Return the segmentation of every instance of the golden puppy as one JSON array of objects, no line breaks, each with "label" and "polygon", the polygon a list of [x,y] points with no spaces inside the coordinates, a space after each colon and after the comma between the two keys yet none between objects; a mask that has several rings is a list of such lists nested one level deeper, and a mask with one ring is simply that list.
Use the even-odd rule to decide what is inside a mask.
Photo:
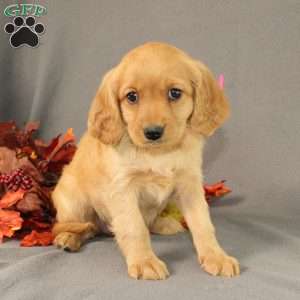
[{"label": "golden puppy", "polygon": [[180,50],[167,44],[151,42],[134,49],[127,54],[118,65],[106,74],[92,104],[89,114],[87,132],[83,135],[73,161],[64,169],[63,174],[53,194],[54,203],[57,210],[57,223],[54,228],[55,244],[59,247],[73,251],[78,250],[83,242],[103,230],[103,224],[107,225],[114,234],[126,260],[129,276],[139,279],[165,279],[169,274],[166,266],[154,253],[151,246],[149,230],[155,233],[171,234],[184,230],[179,222],[172,219],[159,217],[160,212],[164,209],[169,201],[175,201],[182,212],[190,229],[201,266],[209,273],[214,275],[233,276],[239,274],[239,266],[237,260],[227,255],[217,242],[214,228],[211,222],[208,207],[202,186],[201,158],[205,137],[210,136],[225,120],[229,114],[229,107],[224,95],[209,70],[201,63],[196,61]]}]

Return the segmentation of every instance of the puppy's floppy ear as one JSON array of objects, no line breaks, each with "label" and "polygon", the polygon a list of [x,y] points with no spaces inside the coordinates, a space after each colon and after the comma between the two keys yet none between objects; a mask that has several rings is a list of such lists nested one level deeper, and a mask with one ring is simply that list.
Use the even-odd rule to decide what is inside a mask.
[{"label": "puppy's floppy ear", "polygon": [[114,75],[115,69],[113,69],[105,75],[94,99],[89,112],[88,121],[88,130],[90,134],[100,139],[102,143],[109,144],[117,144],[120,140],[124,132],[124,125],[122,121],[117,96],[116,96],[113,88],[114,82]]},{"label": "puppy's floppy ear", "polygon": [[223,92],[214,78],[212,74],[205,65],[199,62],[194,62],[195,78],[193,82],[194,88],[194,110],[190,119],[190,123],[191,129],[197,133],[205,136],[209,136],[213,134],[216,129],[222,125],[229,116],[230,111],[228,102]]}]

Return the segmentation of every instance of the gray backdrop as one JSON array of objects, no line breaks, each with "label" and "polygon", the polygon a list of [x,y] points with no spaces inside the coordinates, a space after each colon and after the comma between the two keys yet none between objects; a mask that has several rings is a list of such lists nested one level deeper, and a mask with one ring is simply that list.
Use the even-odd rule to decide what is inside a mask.
[{"label": "gray backdrop", "polygon": [[[42,125],[42,137],[49,138],[73,126],[78,137],[85,131],[87,111],[103,74],[120,60],[121,56],[134,47],[148,40],[164,41],[176,45],[207,64],[215,74],[225,73],[225,90],[231,101],[232,117],[208,142],[205,153],[205,173],[207,183],[225,178],[233,190],[232,194],[215,204],[211,211],[220,241],[226,249],[241,261],[242,276],[231,280],[210,277],[200,270],[188,234],[171,237],[152,237],[157,254],[167,262],[172,274],[166,282],[136,282],[127,278],[125,265],[112,239],[100,239],[90,243],[77,254],[66,254],[51,247],[45,248],[20,249],[16,243],[8,242],[0,247],[0,279],[1,297],[5,299],[163,299],[215,299],[219,297],[227,299],[298,299],[300,294],[300,240],[299,236],[300,220],[299,190],[300,176],[300,96],[300,4],[300,0],[272,1],[208,1],[141,1],[52,0],[38,2],[47,6],[48,14],[39,19],[47,27],[39,47],[34,49],[26,47],[12,49],[8,41],[9,36],[1,28],[11,19],[2,15],[0,21],[0,120],[16,119],[20,124],[29,120],[40,120]],[[0,0],[1,11],[14,1]]]}]

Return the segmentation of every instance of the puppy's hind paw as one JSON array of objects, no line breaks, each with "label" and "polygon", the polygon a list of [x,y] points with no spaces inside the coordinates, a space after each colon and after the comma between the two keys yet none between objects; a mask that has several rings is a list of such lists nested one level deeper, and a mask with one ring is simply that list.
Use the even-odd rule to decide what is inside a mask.
[{"label": "puppy's hind paw", "polygon": [[59,248],[61,248],[66,251],[74,252],[79,250],[81,245],[81,239],[79,234],[77,234],[69,232],[62,232],[58,234],[54,240],[53,244],[57,246]]}]

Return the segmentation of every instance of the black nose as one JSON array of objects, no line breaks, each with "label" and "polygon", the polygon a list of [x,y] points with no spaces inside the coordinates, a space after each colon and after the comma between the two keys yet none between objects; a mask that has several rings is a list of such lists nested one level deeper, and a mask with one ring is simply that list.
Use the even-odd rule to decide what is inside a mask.
[{"label": "black nose", "polygon": [[163,134],[164,130],[164,128],[160,126],[150,126],[144,129],[144,134],[147,139],[152,140],[156,140],[160,138]]}]

